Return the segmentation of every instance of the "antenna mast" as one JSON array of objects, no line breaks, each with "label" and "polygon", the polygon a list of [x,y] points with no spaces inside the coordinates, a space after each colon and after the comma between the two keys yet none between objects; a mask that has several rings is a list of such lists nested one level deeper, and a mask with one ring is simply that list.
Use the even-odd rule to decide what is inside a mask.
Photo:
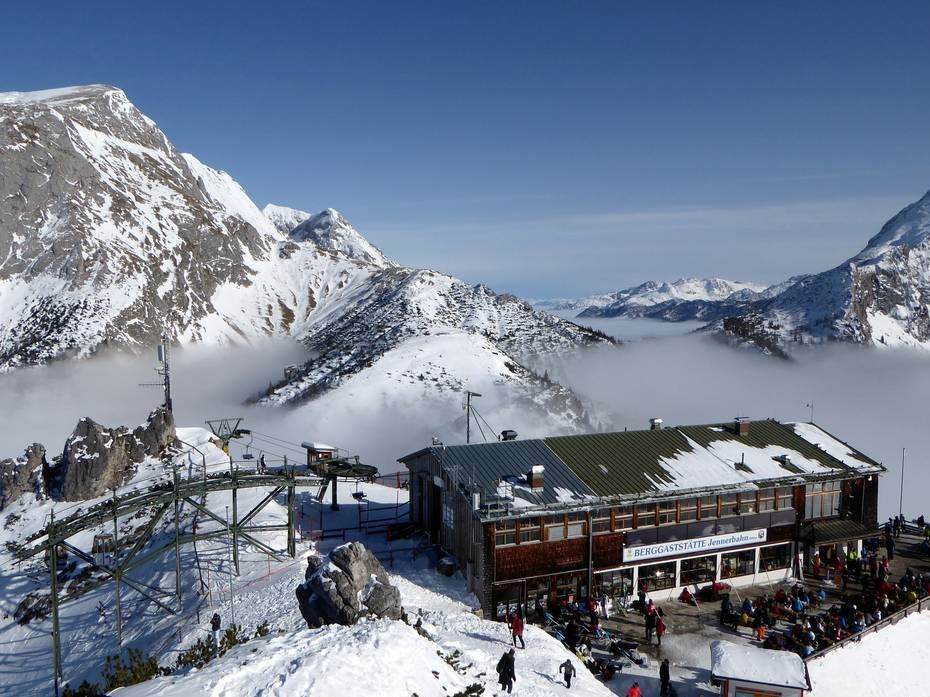
[{"label": "antenna mast", "polygon": [[155,368],[155,372],[162,378],[161,382],[153,383],[141,383],[140,386],[147,387],[162,387],[164,394],[164,406],[169,413],[173,413],[173,407],[171,393],[170,368],[170,361],[169,338],[167,330],[163,330],[161,337],[161,342],[156,348],[156,358],[159,365]]}]

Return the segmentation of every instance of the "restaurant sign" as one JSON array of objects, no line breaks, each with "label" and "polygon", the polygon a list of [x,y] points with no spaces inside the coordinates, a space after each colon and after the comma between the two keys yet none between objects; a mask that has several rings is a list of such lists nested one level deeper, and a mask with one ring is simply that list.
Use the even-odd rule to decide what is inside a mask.
[{"label": "restaurant sign", "polygon": [[629,547],[623,547],[623,562],[633,562],[652,559],[706,552],[712,552],[725,548],[763,543],[767,540],[767,529],[758,529],[720,535],[682,540],[678,540],[655,544]]}]

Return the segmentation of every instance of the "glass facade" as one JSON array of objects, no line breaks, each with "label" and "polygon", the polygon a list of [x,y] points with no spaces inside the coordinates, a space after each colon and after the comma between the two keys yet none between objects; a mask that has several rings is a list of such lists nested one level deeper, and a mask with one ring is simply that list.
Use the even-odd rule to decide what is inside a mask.
[{"label": "glass facade", "polygon": [[752,549],[721,555],[721,577],[725,579],[739,576],[752,575],[755,573],[755,560],[756,550]]},{"label": "glass facade", "polygon": [[791,543],[762,548],[759,553],[759,567],[760,571],[770,571],[788,568],[791,564]]},{"label": "glass facade", "polygon": [[811,483],[806,486],[805,497],[805,515],[807,519],[838,516],[840,512],[841,493],[841,482],[834,482]]},{"label": "glass facade", "polygon": [[717,559],[716,555],[706,556],[687,559],[682,559],[681,564],[680,581],[679,585],[689,585],[707,582],[713,582],[716,578]]},{"label": "glass facade", "polygon": [[640,566],[639,569],[639,582],[644,585],[647,592],[670,588],[676,586],[676,562],[671,562]]}]

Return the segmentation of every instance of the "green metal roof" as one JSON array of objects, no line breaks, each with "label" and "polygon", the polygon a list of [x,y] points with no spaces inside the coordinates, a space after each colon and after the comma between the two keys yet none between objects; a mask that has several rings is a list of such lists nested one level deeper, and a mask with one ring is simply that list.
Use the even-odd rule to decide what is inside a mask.
[{"label": "green metal roof", "polygon": [[660,460],[664,458],[673,458],[684,452],[691,452],[693,448],[682,434],[674,429],[664,429],[553,437],[545,439],[546,444],[599,496],[629,495],[657,490],[655,482],[673,483],[674,479]]}]

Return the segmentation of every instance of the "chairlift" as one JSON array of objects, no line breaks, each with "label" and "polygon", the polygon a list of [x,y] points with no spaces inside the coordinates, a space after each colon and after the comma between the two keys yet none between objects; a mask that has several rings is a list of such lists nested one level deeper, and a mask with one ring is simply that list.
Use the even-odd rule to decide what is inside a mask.
[{"label": "chairlift", "polygon": [[247,431],[250,437],[248,443],[245,444],[245,448],[242,454],[242,459],[247,460],[251,460],[255,458],[254,454],[250,450],[254,437],[250,431]]},{"label": "chairlift", "polygon": [[357,491],[352,493],[352,497],[357,501],[361,502],[367,500],[367,494],[363,491]]}]

